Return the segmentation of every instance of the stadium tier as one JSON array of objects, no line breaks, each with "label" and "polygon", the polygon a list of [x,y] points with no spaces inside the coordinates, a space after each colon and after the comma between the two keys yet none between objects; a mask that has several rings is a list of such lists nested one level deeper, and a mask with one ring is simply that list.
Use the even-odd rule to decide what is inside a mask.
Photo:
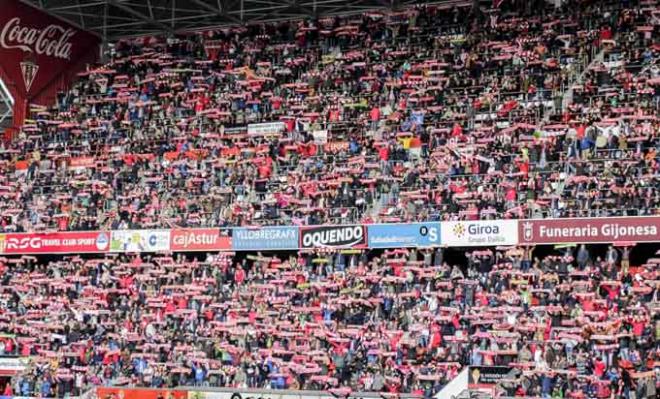
[{"label": "stadium tier", "polygon": [[218,253],[199,258],[162,255],[74,256],[46,262],[27,256],[2,261],[2,305],[3,353],[31,357],[30,366],[15,380],[14,393],[27,396],[77,394],[88,384],[169,388],[180,386],[323,390],[351,390],[417,394],[430,398],[457,375],[464,365],[517,367],[522,373],[501,382],[508,395],[583,397],[607,398],[617,388],[645,390],[655,384],[658,363],[657,258],[640,267],[630,265],[630,249],[609,247],[604,257],[592,256],[585,246],[534,259],[529,247],[467,251],[467,267],[449,266],[444,249],[344,250],[313,250],[279,255]]},{"label": "stadium tier", "polygon": [[390,222],[540,217],[588,217],[658,215],[659,207],[657,37],[657,12],[652,1],[645,7],[623,9],[595,6],[581,9],[551,10],[528,19],[513,13],[493,13],[482,21],[469,17],[467,7],[446,11],[423,8],[399,12],[216,31],[161,43],[147,40],[119,42],[109,64],[83,72],[72,91],[60,94],[56,108],[35,111],[18,136],[1,151],[3,231],[143,229],[149,228]]},{"label": "stadium tier", "polygon": [[[246,398],[311,399],[382,399],[487,397],[648,399],[657,397],[660,368],[659,276],[660,254],[660,67],[658,63],[660,12],[658,1],[575,1],[497,1],[488,9],[426,5],[391,10],[128,39],[106,46],[106,63],[89,66],[47,106],[32,104],[20,128],[4,136],[0,157],[0,397],[24,397],[240,399]],[[44,42],[57,28],[28,29],[29,20],[10,19],[0,31],[0,48],[33,53],[17,66],[26,87],[50,87],[34,57],[47,50],[73,59],[79,47],[64,43],[78,33],[68,29],[59,41]],[[0,68],[0,83],[12,74]],[[112,1],[113,6],[135,11],[124,3]]]}]

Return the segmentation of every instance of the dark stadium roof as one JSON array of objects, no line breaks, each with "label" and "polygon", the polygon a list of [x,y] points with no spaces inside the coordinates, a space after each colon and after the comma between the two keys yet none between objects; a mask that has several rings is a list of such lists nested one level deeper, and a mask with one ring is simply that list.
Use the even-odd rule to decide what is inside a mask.
[{"label": "dark stadium roof", "polygon": [[160,33],[171,33],[217,26],[238,25],[282,20],[303,19],[308,17],[358,13],[374,9],[395,8],[424,3],[433,3],[450,5],[470,3],[470,0],[443,0],[437,1],[411,0],[248,0],[22,0],[83,28],[94,32],[110,41],[125,37],[130,37]]}]

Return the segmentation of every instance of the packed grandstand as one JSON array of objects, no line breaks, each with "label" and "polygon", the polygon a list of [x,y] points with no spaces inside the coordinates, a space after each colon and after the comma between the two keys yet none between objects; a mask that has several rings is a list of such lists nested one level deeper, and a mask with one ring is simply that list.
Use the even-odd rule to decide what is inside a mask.
[{"label": "packed grandstand", "polygon": [[658,63],[660,8],[657,1],[570,1],[559,7],[540,0],[532,10],[518,2],[494,1],[497,8],[476,12],[473,6],[446,8],[430,5],[361,14],[206,30],[170,36],[120,40],[108,49],[108,62],[89,66],[50,104],[31,105],[26,119],[0,147],[0,379],[3,397],[173,397],[237,399],[273,392],[317,391],[332,399],[368,392],[359,398],[458,397],[465,391],[446,393],[462,378],[466,390],[496,397],[563,398],[655,398],[660,377],[660,320],[658,315],[660,248],[660,67]]}]

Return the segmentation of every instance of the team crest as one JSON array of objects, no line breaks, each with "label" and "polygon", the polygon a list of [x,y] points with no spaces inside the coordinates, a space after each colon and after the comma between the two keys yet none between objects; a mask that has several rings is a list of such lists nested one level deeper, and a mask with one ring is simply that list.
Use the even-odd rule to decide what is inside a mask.
[{"label": "team crest", "polygon": [[23,79],[25,87],[26,93],[29,91],[33,83],[37,73],[39,69],[39,66],[31,60],[28,59],[20,63],[21,72]]}]

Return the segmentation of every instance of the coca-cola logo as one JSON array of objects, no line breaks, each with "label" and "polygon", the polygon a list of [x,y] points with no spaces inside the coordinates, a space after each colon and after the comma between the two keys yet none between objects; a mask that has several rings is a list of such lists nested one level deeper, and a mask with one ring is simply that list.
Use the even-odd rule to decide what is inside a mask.
[{"label": "coca-cola logo", "polygon": [[42,29],[32,27],[22,26],[20,17],[15,17],[7,22],[0,32],[0,47],[7,49],[19,49],[25,52],[33,53],[67,60],[71,60],[72,47],[71,38],[75,35],[76,31],[70,28],[65,28],[59,25],[51,24]]}]

